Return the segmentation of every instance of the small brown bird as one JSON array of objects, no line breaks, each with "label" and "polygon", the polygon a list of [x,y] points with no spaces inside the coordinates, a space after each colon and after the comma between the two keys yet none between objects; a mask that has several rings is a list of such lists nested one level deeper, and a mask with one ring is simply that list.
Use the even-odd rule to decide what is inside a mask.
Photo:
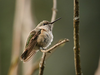
[{"label": "small brown bird", "polygon": [[26,43],[25,49],[20,58],[21,58],[22,61],[26,62],[33,56],[35,56],[33,55],[41,49],[45,49],[44,50],[50,45],[53,40],[53,36],[51,26],[52,26],[54,22],[58,21],[58,20],[62,18],[58,18],[58,19],[52,22],[47,21],[45,20],[39,23],[35,29],[33,29],[29,35],[29,36]]}]

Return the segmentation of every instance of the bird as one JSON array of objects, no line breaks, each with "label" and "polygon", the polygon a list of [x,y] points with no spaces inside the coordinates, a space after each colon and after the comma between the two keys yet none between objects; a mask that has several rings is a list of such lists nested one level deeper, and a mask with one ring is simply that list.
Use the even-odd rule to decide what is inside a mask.
[{"label": "bird", "polygon": [[24,51],[23,52],[20,57],[21,61],[26,62],[30,60],[28,59],[31,59],[38,51],[42,49],[42,50],[46,50],[51,44],[52,40],[53,41],[52,26],[55,22],[61,19],[62,18],[57,18],[59,19],[54,20],[56,21],[50,22],[46,20],[44,20],[37,25],[36,28],[31,31],[27,39]]}]

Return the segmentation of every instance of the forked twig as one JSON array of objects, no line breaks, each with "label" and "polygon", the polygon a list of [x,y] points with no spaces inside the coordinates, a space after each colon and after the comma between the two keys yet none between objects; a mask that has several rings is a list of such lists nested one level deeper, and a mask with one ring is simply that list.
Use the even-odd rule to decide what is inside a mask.
[{"label": "forked twig", "polygon": [[61,41],[56,44],[50,48],[46,50],[41,50],[43,53],[39,66],[40,67],[39,70],[39,75],[43,75],[44,68],[44,64],[46,56],[46,52],[47,53],[53,50],[59,46],[64,43],[69,42],[69,39],[65,39]]}]

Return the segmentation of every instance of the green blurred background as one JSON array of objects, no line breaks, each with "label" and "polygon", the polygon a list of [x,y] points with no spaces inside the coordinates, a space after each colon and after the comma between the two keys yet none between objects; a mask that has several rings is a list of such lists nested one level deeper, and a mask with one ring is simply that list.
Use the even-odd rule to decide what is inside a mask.
[{"label": "green blurred background", "polygon": [[[98,66],[99,57],[100,53],[100,43],[99,45],[100,39],[100,0],[80,0],[80,47],[81,53],[80,51],[81,57],[81,63],[82,71],[84,75],[94,75],[95,72]],[[58,17],[62,17],[62,18],[59,22],[55,23],[55,25],[53,31],[54,36],[54,40],[53,44],[59,40],[60,39],[66,38],[70,39],[70,42],[66,43],[63,47],[59,47],[46,62],[46,67],[44,73],[44,75],[75,75],[74,66],[74,61],[73,42],[73,0],[58,0],[57,3],[57,8],[58,10],[57,15],[57,19]],[[7,75],[9,68],[11,59],[12,41],[13,25],[15,9],[15,0],[0,0],[0,75]],[[34,10],[32,9],[32,13],[33,11],[37,20],[37,25],[40,21],[45,20],[51,20],[52,10],[52,0],[32,0],[32,7]]]}]

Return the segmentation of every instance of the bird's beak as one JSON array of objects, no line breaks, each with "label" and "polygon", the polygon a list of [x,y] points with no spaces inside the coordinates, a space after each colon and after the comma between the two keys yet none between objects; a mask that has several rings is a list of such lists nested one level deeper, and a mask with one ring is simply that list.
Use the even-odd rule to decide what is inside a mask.
[{"label": "bird's beak", "polygon": [[52,24],[61,19],[61,17],[59,18],[54,21],[49,23],[50,24]]}]

